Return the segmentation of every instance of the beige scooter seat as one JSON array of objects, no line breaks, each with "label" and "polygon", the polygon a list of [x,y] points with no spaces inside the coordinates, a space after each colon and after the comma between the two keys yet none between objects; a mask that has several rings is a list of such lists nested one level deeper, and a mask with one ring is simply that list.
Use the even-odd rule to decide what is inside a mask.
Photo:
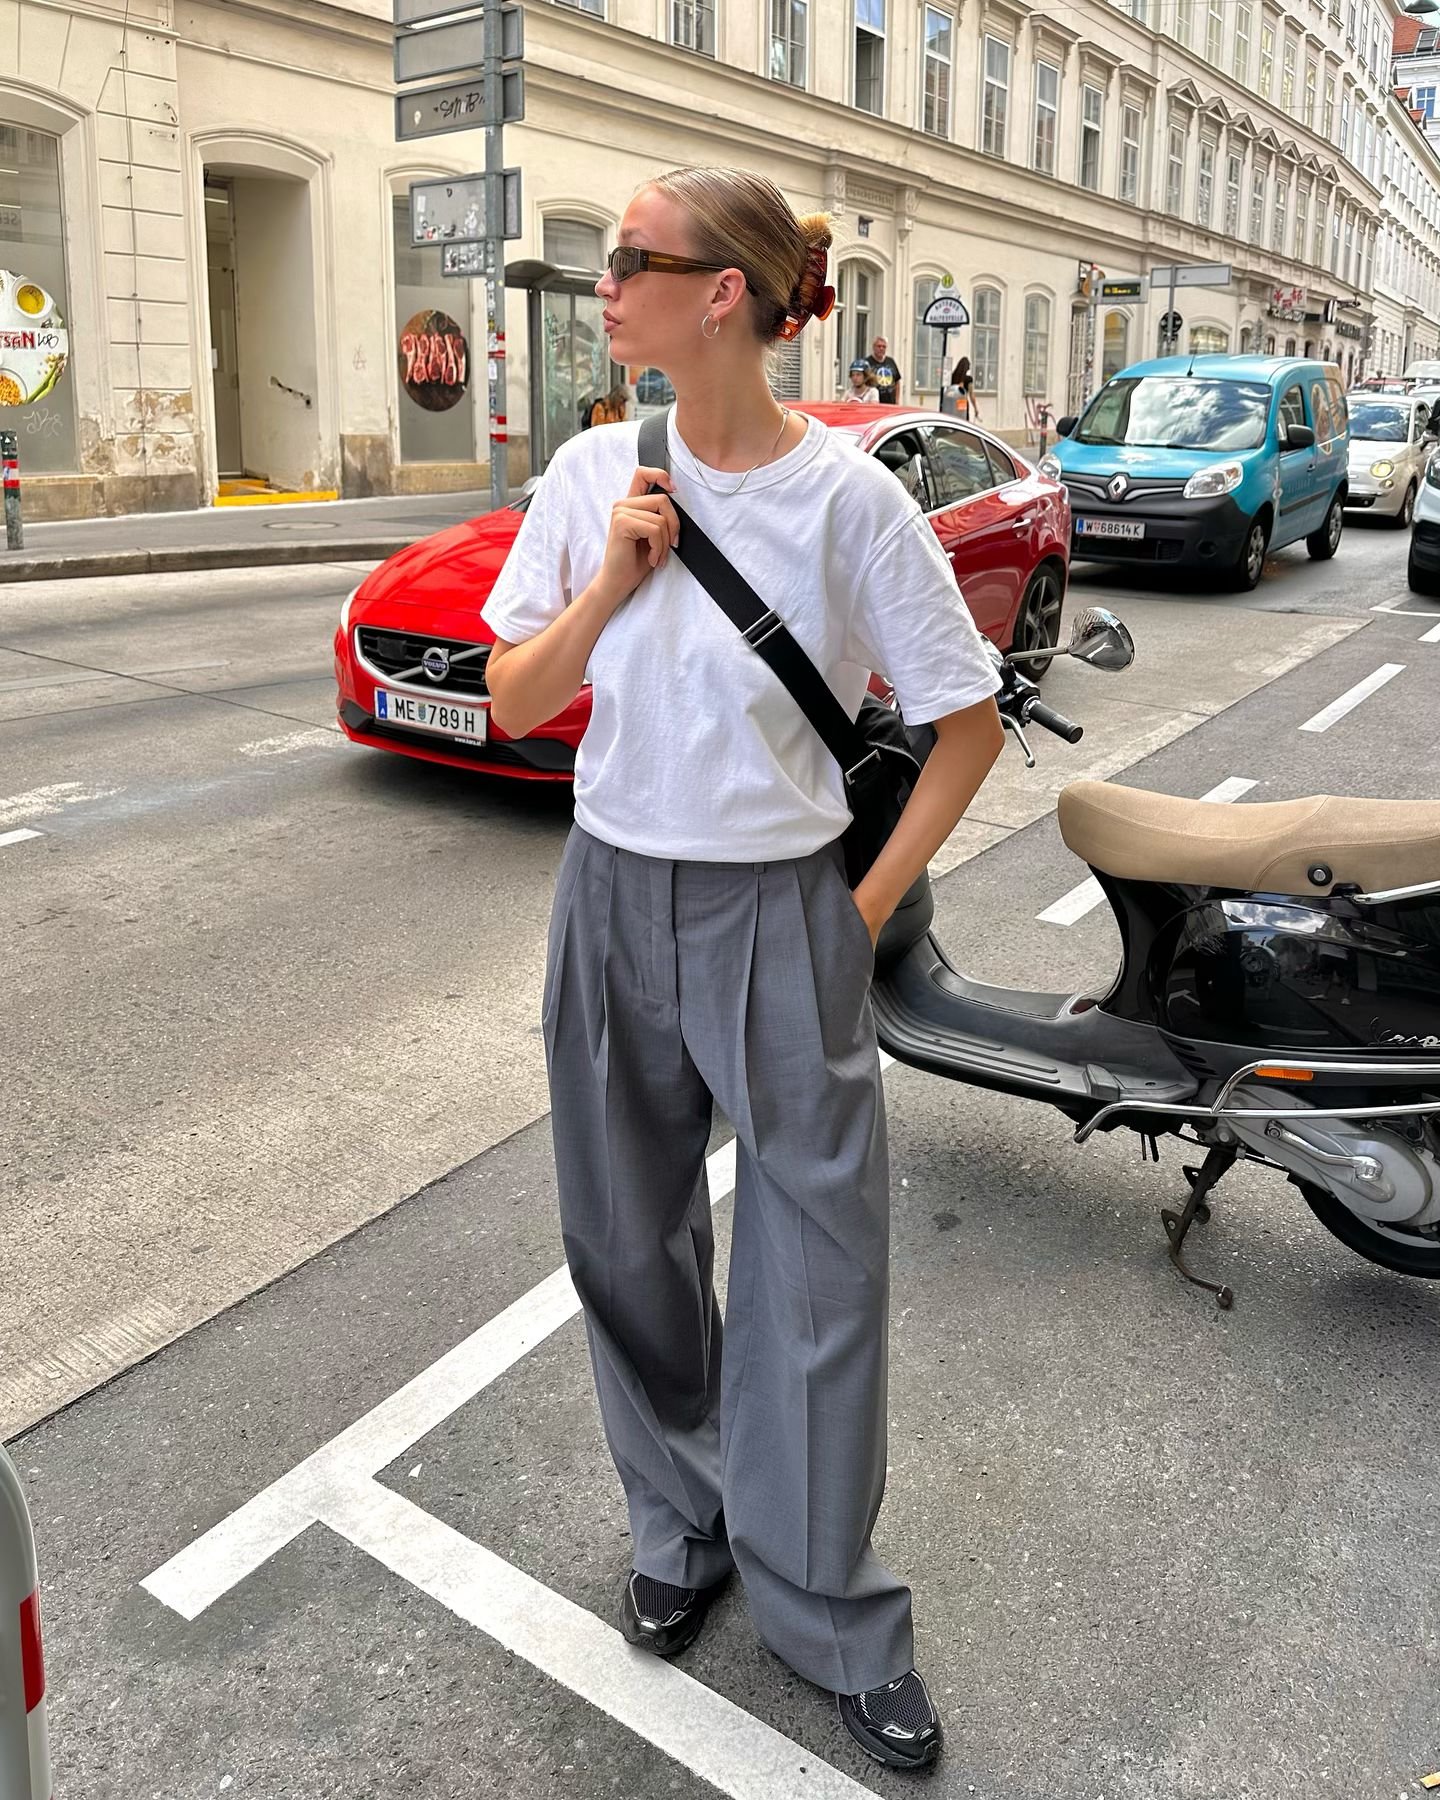
[{"label": "beige scooter seat", "polygon": [[[1065,844],[1093,868],[1121,879],[1298,895],[1327,894],[1335,883],[1354,884],[1369,893],[1440,880],[1440,802],[1413,802],[1318,796],[1280,802],[1235,805],[1174,797],[1094,780],[1081,780],[1060,794],[1057,811]],[[1321,866],[1330,878],[1312,881],[1308,871]]]}]

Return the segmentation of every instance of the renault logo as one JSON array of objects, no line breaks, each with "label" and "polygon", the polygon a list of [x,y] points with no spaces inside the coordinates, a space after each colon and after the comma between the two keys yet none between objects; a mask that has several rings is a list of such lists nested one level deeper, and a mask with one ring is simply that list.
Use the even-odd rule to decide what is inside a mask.
[{"label": "renault logo", "polygon": [[449,672],[450,664],[450,653],[446,648],[439,646],[430,646],[425,652],[422,659],[422,668],[427,677],[433,682],[438,684],[444,681]]},{"label": "renault logo", "polygon": [[1128,490],[1129,484],[1127,476],[1123,473],[1117,473],[1108,484],[1106,491],[1109,498],[1113,501],[1120,501]]}]

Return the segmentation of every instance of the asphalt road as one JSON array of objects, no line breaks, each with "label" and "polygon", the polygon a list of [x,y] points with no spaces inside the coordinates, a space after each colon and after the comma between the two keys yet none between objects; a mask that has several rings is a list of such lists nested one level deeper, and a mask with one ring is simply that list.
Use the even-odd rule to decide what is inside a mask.
[{"label": "asphalt road", "polygon": [[[0,592],[0,893],[13,983],[4,1051],[6,1306],[0,1309],[0,1434],[17,1432],[42,1544],[58,1791],[88,1795],[855,1794],[905,1788],[847,1751],[824,1700],[760,1651],[732,1594],[680,1671],[637,1665],[606,1629],[627,1560],[623,1507],[597,1431],[579,1327],[564,1298],[535,1003],[550,881],[567,824],[565,800],[354,750],[330,730],[329,631],[354,570],[328,568]],[[1227,1183],[1194,1255],[1240,1292],[1228,1317],[1173,1276],[1157,1217],[1181,1185],[1177,1155],[1154,1171],[1108,1139],[1076,1153],[1058,1119],[899,1069],[890,1072],[896,1187],[891,1483],[880,1547],[916,1587],[921,1659],[950,1717],[952,1750],[926,1791],[943,1795],[1387,1798],[1437,1766],[1432,1362],[1440,1295],[1363,1266],[1324,1235],[1277,1177],[1243,1170]],[[1116,775],[1179,794],[1250,780],[1252,801],[1316,791],[1433,796],[1440,607],[1404,597],[1403,538],[1357,529],[1325,569],[1285,552],[1255,597],[1169,597],[1082,571],[1073,598],[1109,597],[1134,627],[1141,655],[1125,677],[1057,667],[1051,699],[1088,725],[1076,750],[1042,738],[1033,773],[1011,752],[938,862],[941,935],[975,974],[1051,987],[1104,980],[1118,947],[1103,908],[1062,927],[1036,918],[1084,877],[1054,830],[1053,794],[1077,774]],[[1384,664],[1400,672],[1326,733],[1297,728]],[[723,1128],[713,1179],[725,1231]]]}]

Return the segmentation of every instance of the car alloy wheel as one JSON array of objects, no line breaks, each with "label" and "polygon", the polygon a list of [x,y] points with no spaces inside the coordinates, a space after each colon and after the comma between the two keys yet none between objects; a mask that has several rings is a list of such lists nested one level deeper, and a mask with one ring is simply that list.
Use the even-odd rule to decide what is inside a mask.
[{"label": "car alloy wheel", "polygon": [[1332,551],[1338,548],[1343,528],[1343,510],[1338,501],[1332,507],[1327,523],[1327,533],[1329,545]]},{"label": "car alloy wheel", "polygon": [[[1010,649],[1028,651],[1052,647],[1058,642],[1063,596],[1061,584],[1052,568],[1044,565],[1032,575],[1021,603]],[[1051,664],[1048,660],[1027,666],[1026,672],[1032,680],[1040,681]]]},{"label": "car alloy wheel", "polygon": [[1416,499],[1416,488],[1413,482],[1407,489],[1397,521],[1399,529],[1408,529],[1413,522]]}]

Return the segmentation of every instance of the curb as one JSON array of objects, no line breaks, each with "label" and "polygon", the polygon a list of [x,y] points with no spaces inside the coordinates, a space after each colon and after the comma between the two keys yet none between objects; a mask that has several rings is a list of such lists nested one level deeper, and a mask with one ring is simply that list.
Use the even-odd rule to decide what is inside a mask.
[{"label": "curb", "polygon": [[209,546],[23,556],[23,560],[8,563],[0,551],[0,586],[12,583],[118,575],[129,575],[350,561],[380,561],[418,541],[426,532],[410,536],[336,541]]}]

